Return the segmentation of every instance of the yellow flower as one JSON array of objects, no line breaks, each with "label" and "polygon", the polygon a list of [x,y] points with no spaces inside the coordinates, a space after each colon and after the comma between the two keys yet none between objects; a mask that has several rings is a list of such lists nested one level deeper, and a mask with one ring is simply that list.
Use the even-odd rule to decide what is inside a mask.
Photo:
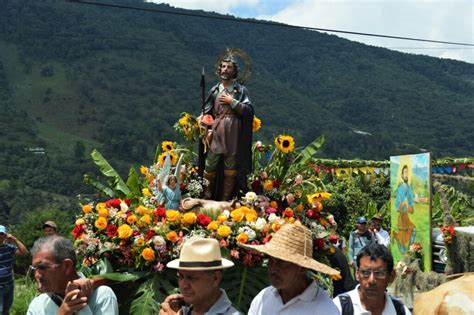
[{"label": "yellow flower", "polygon": [[330,199],[331,198],[331,194],[327,192],[317,192],[307,196],[308,200],[309,203],[312,204],[315,202],[317,202]]},{"label": "yellow flower", "polygon": [[145,244],[145,240],[143,238],[139,238],[135,241],[135,245],[139,247],[143,246]]},{"label": "yellow flower", "polygon": [[221,224],[227,220],[229,218],[225,215],[222,215],[222,214],[218,216],[217,220],[219,224]]},{"label": "yellow flower", "polygon": [[166,216],[169,221],[175,221],[179,220],[181,216],[179,211],[175,210],[167,210],[166,212]]},{"label": "yellow flower", "polygon": [[258,131],[261,127],[261,120],[256,116],[255,115],[253,119],[252,132],[254,133]]},{"label": "yellow flower", "polygon": [[233,221],[236,222],[241,222],[245,216],[245,213],[240,209],[242,208],[238,208],[238,209],[233,210],[230,215]]},{"label": "yellow flower", "polygon": [[279,208],[278,207],[278,205],[277,201],[274,201],[274,200],[270,202],[270,207],[274,208],[275,209]]},{"label": "yellow flower", "polygon": [[179,119],[178,123],[182,126],[183,126],[183,127],[189,123],[189,114],[184,114],[184,116]]},{"label": "yellow flower", "polygon": [[170,157],[170,163],[171,165],[175,165],[178,159],[176,155],[173,151],[168,151],[170,152],[165,152],[160,155],[158,159],[159,161],[160,166],[163,166],[166,158],[169,153]]},{"label": "yellow flower", "polygon": [[264,190],[267,190],[268,191],[273,189],[273,181],[271,180],[266,180],[263,185]]},{"label": "yellow flower", "polygon": [[104,230],[107,226],[107,220],[103,217],[99,217],[95,222],[95,227],[99,229],[100,230]]},{"label": "yellow flower", "polygon": [[141,174],[146,175],[150,172],[149,171],[147,167],[143,165],[141,165],[140,170]]},{"label": "yellow flower", "polygon": [[178,236],[176,232],[174,231],[172,231],[166,234],[167,241],[168,240],[174,243],[178,240]]},{"label": "yellow flower", "polygon": [[147,213],[148,211],[148,209],[142,205],[140,205],[136,208],[135,212],[139,215],[143,215]]},{"label": "yellow flower", "polygon": [[91,211],[92,213],[92,206],[88,204],[82,206],[82,211],[86,214],[90,213]]},{"label": "yellow flower", "polygon": [[172,142],[170,141],[163,141],[161,145],[162,148],[165,152],[169,152],[174,149],[174,146]]},{"label": "yellow flower", "polygon": [[153,261],[155,258],[155,254],[153,250],[154,249],[149,248],[145,248],[142,252],[142,257],[147,261]]},{"label": "yellow flower", "polygon": [[85,220],[82,218],[80,218],[76,220],[75,224],[77,225],[81,225],[85,224]]},{"label": "yellow flower", "polygon": [[148,188],[143,188],[142,190],[142,194],[145,196],[150,197],[148,196],[152,196],[152,195]]},{"label": "yellow flower", "polygon": [[232,230],[229,226],[223,225],[222,225],[217,229],[217,233],[219,236],[224,238],[229,236],[232,232]]},{"label": "yellow flower", "polygon": [[197,217],[195,213],[193,212],[188,212],[183,215],[183,221],[187,224],[194,224],[192,223],[196,222]]},{"label": "yellow flower", "polygon": [[248,237],[247,234],[243,233],[240,233],[237,237],[237,239],[236,237],[237,242],[242,243],[246,243],[248,241]]},{"label": "yellow flower", "polygon": [[142,226],[146,226],[150,224],[152,220],[153,219],[149,216],[151,215],[146,214],[140,218],[141,227]]},{"label": "yellow flower", "polygon": [[208,230],[212,230],[214,231],[218,229],[218,222],[216,221],[212,221],[208,224],[207,228]]},{"label": "yellow flower", "polygon": [[122,225],[118,227],[117,231],[118,233],[118,237],[122,239],[126,239],[132,236],[133,232],[132,228],[128,225],[126,224],[122,224]]},{"label": "yellow flower", "polygon": [[327,226],[328,225],[328,221],[324,218],[321,218],[320,220],[320,224],[324,226]]},{"label": "yellow flower", "polygon": [[98,203],[95,208],[96,208],[97,211],[99,211],[99,209],[106,209],[106,204],[104,203]]},{"label": "yellow flower", "polygon": [[132,224],[136,222],[137,221],[137,217],[135,215],[131,215],[127,217],[127,222],[128,224]]},{"label": "yellow flower", "polygon": [[294,147],[295,143],[293,137],[292,137],[288,135],[281,135],[275,138],[275,144],[280,151],[286,154],[294,150]]},{"label": "yellow flower", "polygon": [[272,228],[273,232],[277,232],[281,227],[281,224],[277,222],[273,223],[271,226],[271,230]]},{"label": "yellow flower", "polygon": [[98,214],[100,217],[104,217],[104,218],[108,217],[109,213],[108,209],[104,207],[101,207],[97,209]]}]

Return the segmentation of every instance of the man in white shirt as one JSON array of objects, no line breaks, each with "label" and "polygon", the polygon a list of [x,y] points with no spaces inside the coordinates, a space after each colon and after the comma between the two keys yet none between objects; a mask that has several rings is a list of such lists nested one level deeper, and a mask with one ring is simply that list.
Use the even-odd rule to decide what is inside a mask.
[{"label": "man in white shirt", "polygon": [[262,290],[252,301],[248,314],[257,315],[278,314],[282,315],[326,314],[338,314],[338,310],[326,292],[317,285],[316,281],[309,277],[307,271],[311,270],[331,275],[339,275],[338,271],[313,259],[313,237],[311,231],[298,222],[294,224],[285,224],[273,235],[271,240],[263,245],[247,245],[239,243],[241,247],[251,250],[255,250],[268,256],[268,273],[272,285]]},{"label": "man in white shirt", "polygon": [[394,268],[393,257],[386,247],[380,244],[370,244],[363,248],[357,256],[357,270],[356,275],[360,284],[353,290],[339,295],[333,300],[342,315],[404,315],[411,315],[409,309],[400,301],[392,297],[386,293],[386,289],[390,283],[394,280],[396,274]]},{"label": "man in white shirt", "polygon": [[383,245],[388,248],[390,245],[390,236],[388,232],[382,228],[383,217],[379,214],[377,214],[371,218],[374,223],[375,227],[375,234],[377,243]]}]

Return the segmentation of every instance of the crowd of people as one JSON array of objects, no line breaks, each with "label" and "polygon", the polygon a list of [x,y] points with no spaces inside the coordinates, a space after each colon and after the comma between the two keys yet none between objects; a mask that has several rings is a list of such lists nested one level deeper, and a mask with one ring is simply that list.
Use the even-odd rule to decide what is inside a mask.
[{"label": "crowd of people", "polygon": [[[238,244],[243,248],[263,254],[268,260],[268,277],[271,285],[256,295],[247,314],[412,314],[402,302],[386,293],[386,289],[395,277],[393,258],[386,245],[380,217],[374,216],[374,229],[365,229],[367,222],[364,217],[357,218],[357,229],[351,233],[348,244],[350,256],[355,260],[350,262],[356,268],[354,281],[345,255],[335,243],[334,254],[329,256],[330,266],[313,259],[313,237],[311,231],[301,223],[284,224],[267,243],[259,245]],[[76,254],[71,241],[57,234],[57,224],[51,220],[43,224],[43,237],[36,240],[31,250],[32,262],[30,267],[41,293],[30,302],[27,315],[68,314],[99,314],[118,315],[118,301],[113,291],[101,278],[89,279],[76,270]],[[222,257],[218,241],[212,238],[192,237],[182,245],[179,258],[168,263],[167,268],[176,269],[180,293],[169,295],[161,304],[160,315],[179,314],[185,315],[198,314],[240,314],[221,287],[225,269],[232,268],[233,262]],[[6,230],[5,226],[0,226],[0,282],[2,314],[8,314],[13,301],[14,280],[13,271],[13,255],[27,255],[28,251],[24,244]],[[336,277],[333,297],[320,287],[309,272],[317,272]]]}]

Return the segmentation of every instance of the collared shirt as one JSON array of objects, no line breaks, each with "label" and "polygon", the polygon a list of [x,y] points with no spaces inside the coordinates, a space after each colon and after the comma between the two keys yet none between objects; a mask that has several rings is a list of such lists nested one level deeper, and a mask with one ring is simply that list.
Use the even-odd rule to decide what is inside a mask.
[{"label": "collared shirt", "polygon": [[[235,87],[234,83],[230,84],[227,88],[221,83],[219,83],[218,88],[218,93],[221,94],[225,89],[228,94],[233,95]],[[238,105],[239,101],[235,99],[233,99],[231,104],[230,104],[232,109],[236,109],[234,108]]]},{"label": "collared shirt", "polygon": [[[228,298],[226,294],[225,290],[221,289],[220,288],[221,294],[219,298],[212,306],[208,311],[203,314],[206,315],[240,315],[241,313],[235,309],[232,305],[231,301]],[[182,311],[183,315],[190,315],[192,312],[192,306],[190,307],[183,306]]]},{"label": "collared shirt", "polygon": [[279,292],[279,290],[271,286],[264,289],[253,299],[248,314],[251,315],[265,315],[270,314],[274,315],[278,314],[283,315],[292,315],[319,314],[323,315],[330,314],[339,314],[338,310],[326,292],[320,288],[314,280],[302,293],[284,304]]},{"label": "collared shirt", "polygon": [[[111,288],[106,286],[100,286],[96,288],[88,301],[88,305],[74,314],[81,315],[118,315],[118,305],[116,297]],[[46,315],[57,314],[59,308],[57,304],[50,298],[48,294],[44,293],[33,299],[28,308],[27,315]]]},{"label": "collared shirt", "polygon": [[376,232],[377,243],[383,245],[388,248],[390,245],[390,236],[388,232],[386,230],[382,229],[380,231]]},{"label": "collared shirt", "polygon": [[5,244],[0,246],[0,286],[12,283],[14,279],[13,272],[13,260],[17,248],[10,244]]},{"label": "collared shirt", "polygon": [[[358,290],[360,286],[359,284],[355,289],[344,294],[348,294],[351,299],[353,306],[354,311],[354,315],[371,315],[372,313],[364,308],[361,302]],[[382,315],[397,315],[396,310],[389,295],[385,292],[385,305],[383,310]],[[333,300],[340,313],[342,310],[341,304],[339,298],[339,297],[335,297]],[[405,315],[411,315],[411,313],[407,307],[403,304],[405,311]]]}]

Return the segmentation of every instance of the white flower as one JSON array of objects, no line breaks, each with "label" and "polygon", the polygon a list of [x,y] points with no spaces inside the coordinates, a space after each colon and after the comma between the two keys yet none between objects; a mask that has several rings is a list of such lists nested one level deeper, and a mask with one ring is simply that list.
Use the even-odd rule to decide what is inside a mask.
[{"label": "white flower", "polygon": [[231,216],[230,215],[230,214],[229,210],[225,210],[222,212],[222,216],[223,215],[227,217]]},{"label": "white flower", "polygon": [[238,229],[238,233],[245,233],[248,237],[249,240],[252,240],[256,238],[256,234],[254,230],[251,227],[247,226],[243,226]]},{"label": "white flower", "polygon": [[128,211],[129,208],[127,204],[123,201],[121,201],[120,205],[121,211],[125,212]]},{"label": "white flower", "polygon": [[268,222],[270,223],[274,223],[274,222],[278,221],[279,218],[278,217],[275,213],[271,213],[268,218]]},{"label": "white flower", "polygon": [[261,230],[265,227],[267,223],[265,219],[263,218],[258,218],[256,222],[252,222],[250,223],[255,229],[260,231]]},{"label": "white flower", "polygon": [[157,236],[154,236],[152,240],[153,244],[157,246],[161,246],[166,244],[166,242],[162,236],[161,236],[155,235]]},{"label": "white flower", "polygon": [[255,202],[257,199],[257,194],[251,191],[249,192],[247,192],[245,196],[245,200],[248,202]]}]

